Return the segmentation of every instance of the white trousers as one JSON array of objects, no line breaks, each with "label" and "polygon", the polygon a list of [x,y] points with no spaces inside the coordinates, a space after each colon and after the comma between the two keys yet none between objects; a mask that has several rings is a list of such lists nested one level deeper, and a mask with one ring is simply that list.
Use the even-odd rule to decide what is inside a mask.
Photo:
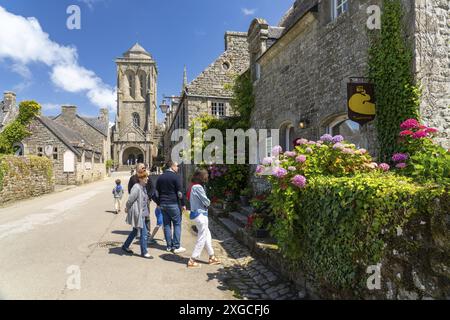
[{"label": "white trousers", "polygon": [[121,199],[119,198],[115,198],[114,201],[115,209],[116,211],[120,211],[121,209]]},{"label": "white trousers", "polygon": [[208,251],[209,256],[214,256],[214,251],[212,245],[212,238],[208,223],[208,217],[202,214],[200,214],[194,221],[196,224],[198,232],[198,236],[197,241],[191,258],[197,259],[201,257],[200,256],[206,244],[207,253]]}]

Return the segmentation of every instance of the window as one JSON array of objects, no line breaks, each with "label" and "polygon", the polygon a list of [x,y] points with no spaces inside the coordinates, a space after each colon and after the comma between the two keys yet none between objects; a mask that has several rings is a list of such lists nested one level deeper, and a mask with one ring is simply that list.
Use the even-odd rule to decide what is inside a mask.
[{"label": "window", "polygon": [[212,102],[211,105],[211,114],[214,116],[222,117],[225,116],[225,105],[224,103]]},{"label": "window", "polygon": [[54,147],[53,152],[53,158],[54,160],[58,160],[58,148],[56,147]]},{"label": "window", "polygon": [[133,119],[133,125],[136,127],[140,127],[140,117],[138,113],[133,113],[132,117]]},{"label": "window", "polygon": [[141,71],[139,72],[139,76],[140,94],[142,98],[145,98],[146,96],[146,86],[147,88],[146,81],[147,77],[145,73],[146,72]]},{"label": "window", "polygon": [[135,83],[134,74],[130,73],[127,74],[128,85],[129,95],[130,97],[134,97],[135,93]]},{"label": "window", "polygon": [[339,17],[342,14],[348,11],[349,7],[348,0],[334,0],[332,1],[333,7],[333,18],[335,19]]},{"label": "window", "polygon": [[38,147],[37,150],[37,156],[42,157],[43,157],[44,154],[43,147]]},{"label": "window", "polygon": [[292,151],[294,148],[294,128],[291,122],[283,125],[280,129],[281,139],[281,147],[282,147],[284,151]]},{"label": "window", "polygon": [[225,71],[228,71],[229,70],[231,66],[229,62],[224,62],[222,66]]}]

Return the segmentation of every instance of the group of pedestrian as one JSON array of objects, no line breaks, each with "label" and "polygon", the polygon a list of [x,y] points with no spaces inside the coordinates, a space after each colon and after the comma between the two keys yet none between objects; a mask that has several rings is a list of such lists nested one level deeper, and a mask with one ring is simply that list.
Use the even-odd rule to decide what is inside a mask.
[{"label": "group of pedestrian", "polygon": [[[158,179],[154,188],[145,164],[138,164],[135,173],[129,180],[128,191],[129,196],[125,206],[126,222],[134,228],[121,248],[126,254],[134,254],[130,247],[133,240],[140,234],[141,257],[152,258],[148,252],[147,244],[156,242],[154,238],[161,227],[163,228],[167,251],[176,254],[185,253],[186,249],[181,246],[182,215],[186,208],[186,202],[182,190],[181,180],[178,174],[179,167],[176,162],[169,161],[165,166],[165,171]],[[196,170],[192,178],[192,183],[187,193],[187,199],[190,204],[190,218],[196,225],[198,232],[197,242],[187,265],[188,268],[196,268],[200,267],[198,260],[205,246],[209,256],[209,264],[214,266],[221,263],[214,254],[211,233],[208,226],[208,209],[210,202],[206,194],[204,186],[208,181],[208,170]],[[113,191],[115,202],[116,213],[121,213],[121,200],[124,194],[123,188],[119,179]],[[153,199],[156,204],[155,216],[157,223],[154,229],[150,234],[150,203]]]}]

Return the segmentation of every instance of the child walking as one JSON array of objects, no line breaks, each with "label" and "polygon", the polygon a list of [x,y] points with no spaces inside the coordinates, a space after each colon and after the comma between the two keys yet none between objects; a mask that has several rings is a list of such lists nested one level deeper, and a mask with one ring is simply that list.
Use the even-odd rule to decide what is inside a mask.
[{"label": "child walking", "polygon": [[115,181],[116,185],[112,192],[114,196],[114,202],[116,214],[119,214],[121,211],[121,203],[124,192],[123,188],[121,184],[121,180],[119,179],[118,179]]},{"label": "child walking", "polygon": [[196,170],[192,179],[192,184],[187,194],[187,199],[190,201],[191,209],[190,219],[194,221],[196,224],[198,232],[198,238],[192,255],[187,265],[188,268],[197,268],[201,266],[197,261],[200,257],[205,245],[209,256],[209,265],[216,265],[222,263],[215,257],[212,245],[212,238],[208,223],[208,208],[210,205],[210,201],[206,195],[203,185],[207,183],[208,179],[208,171],[203,169],[201,170]]},{"label": "child walking", "polygon": [[157,221],[149,240],[149,243],[154,244],[156,243],[156,240],[154,238],[159,230],[163,225],[163,215],[162,211],[160,207],[156,207],[155,211],[156,221]]}]

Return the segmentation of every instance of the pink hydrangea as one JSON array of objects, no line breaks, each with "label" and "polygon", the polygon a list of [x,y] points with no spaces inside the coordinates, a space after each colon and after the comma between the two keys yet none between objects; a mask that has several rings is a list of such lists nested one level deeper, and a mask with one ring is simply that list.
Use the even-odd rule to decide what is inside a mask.
[{"label": "pink hydrangea", "polygon": [[292,166],[288,167],[288,170],[291,171],[296,171],[297,170],[296,167]]},{"label": "pink hydrangea", "polygon": [[287,157],[292,157],[290,158],[296,157],[297,153],[296,155],[296,152],[292,151],[288,151],[283,154]]},{"label": "pink hydrangea", "polygon": [[360,154],[364,155],[365,154],[367,153],[367,150],[362,148],[363,149],[360,149],[358,150]]},{"label": "pink hydrangea", "polygon": [[265,165],[271,165],[273,162],[273,158],[271,157],[267,157],[265,158],[264,158],[262,162],[264,166]]},{"label": "pink hydrangea", "polygon": [[412,129],[414,128],[418,128],[420,124],[419,123],[416,119],[409,119],[405,121],[400,125],[401,129],[406,130]]},{"label": "pink hydrangea", "polygon": [[344,141],[344,137],[341,135],[337,135],[333,137],[332,142],[336,144],[336,143],[340,143],[340,142]]},{"label": "pink hydrangea", "polygon": [[405,130],[401,132],[400,131],[400,136],[410,136],[414,134],[414,132],[410,130]]},{"label": "pink hydrangea", "polygon": [[260,165],[258,167],[257,165],[256,172],[257,174],[261,174],[265,171],[265,167]]},{"label": "pink hydrangea", "polygon": [[301,138],[303,139],[298,139],[295,141],[295,145],[297,146],[304,145],[308,143],[308,141],[309,140],[305,139]]},{"label": "pink hydrangea", "polygon": [[302,163],[306,162],[306,158],[307,159],[305,155],[300,155],[295,159],[298,163]]},{"label": "pink hydrangea", "polygon": [[306,186],[307,180],[304,176],[300,175],[295,175],[291,180],[292,184],[296,186],[296,187],[303,188]]},{"label": "pink hydrangea", "polygon": [[424,138],[428,136],[428,134],[426,130],[426,129],[424,130],[420,130],[414,133],[412,136],[413,139],[419,139]]},{"label": "pink hydrangea", "polygon": [[402,169],[406,168],[407,164],[405,163],[399,163],[395,166],[397,167],[395,168]]},{"label": "pink hydrangea", "polygon": [[286,176],[288,174],[287,170],[281,167],[274,167],[272,171],[272,175],[278,178],[282,178]]},{"label": "pink hydrangea", "polygon": [[283,150],[281,146],[275,146],[272,150],[272,155],[276,157],[277,156],[281,154]]},{"label": "pink hydrangea", "polygon": [[438,132],[438,129],[434,128],[428,128],[424,130],[428,133],[434,133]]},{"label": "pink hydrangea", "polygon": [[327,134],[323,135],[320,139],[321,141],[326,142],[332,142],[333,140],[333,136],[329,134]]},{"label": "pink hydrangea", "polygon": [[333,149],[337,150],[338,149],[340,150],[344,149],[344,145],[341,143],[337,143],[333,145]]},{"label": "pink hydrangea", "polygon": [[382,163],[378,165],[378,169],[379,167],[382,171],[386,172],[390,170],[390,166],[386,163]]},{"label": "pink hydrangea", "polygon": [[312,149],[308,147],[308,149],[307,147],[305,151],[307,152],[305,153],[312,154],[313,152],[313,150]]},{"label": "pink hydrangea", "polygon": [[392,160],[395,162],[402,162],[406,161],[409,157],[407,154],[401,153],[397,153],[393,155]]},{"label": "pink hydrangea", "polygon": [[341,150],[343,151],[342,152],[346,154],[355,154],[355,151],[353,149],[349,148],[345,148]]}]

